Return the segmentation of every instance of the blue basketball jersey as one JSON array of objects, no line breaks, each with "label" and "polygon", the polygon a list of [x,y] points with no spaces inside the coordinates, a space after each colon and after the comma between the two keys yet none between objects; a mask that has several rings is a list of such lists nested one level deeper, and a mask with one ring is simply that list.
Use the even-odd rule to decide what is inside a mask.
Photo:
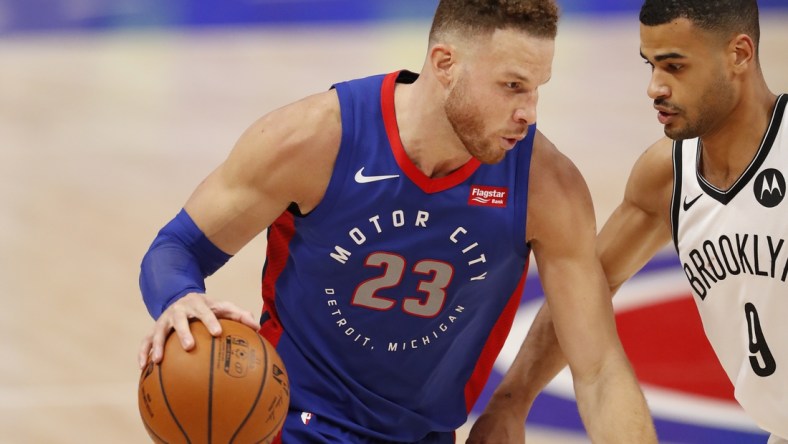
[{"label": "blue basketball jersey", "polygon": [[524,284],[530,250],[525,240],[529,172],[535,126],[531,125],[527,137],[498,164],[486,165],[474,159],[444,178],[428,178],[410,161],[400,141],[394,107],[394,89],[397,82],[412,83],[417,75],[406,71],[335,84],[341,109],[342,139],[333,172],[323,200],[307,216],[286,212],[269,228],[267,258],[263,273],[264,312],[261,333],[277,346],[291,379],[291,407],[327,419],[372,439],[413,442],[433,431],[452,431],[462,425],[483,387],[512,324]]}]

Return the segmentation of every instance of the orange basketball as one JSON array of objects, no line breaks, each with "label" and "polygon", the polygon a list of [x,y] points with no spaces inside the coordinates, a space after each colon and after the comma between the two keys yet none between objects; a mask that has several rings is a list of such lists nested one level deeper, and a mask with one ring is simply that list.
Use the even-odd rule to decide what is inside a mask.
[{"label": "orange basketball", "polygon": [[222,335],[213,338],[201,322],[191,322],[190,327],[195,340],[195,347],[189,353],[183,350],[176,334],[170,334],[165,343],[164,358],[160,364],[149,363],[141,374],[138,392],[138,405],[145,428],[155,443],[270,443],[282,427],[289,403],[289,381],[284,365],[274,347],[254,330],[238,322],[221,319]]}]

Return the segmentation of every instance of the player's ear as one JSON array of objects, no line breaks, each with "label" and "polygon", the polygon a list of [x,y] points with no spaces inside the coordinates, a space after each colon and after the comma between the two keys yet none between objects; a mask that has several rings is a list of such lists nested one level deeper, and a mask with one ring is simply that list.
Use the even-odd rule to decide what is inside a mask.
[{"label": "player's ear", "polygon": [[445,43],[436,43],[430,48],[428,56],[428,62],[429,66],[436,78],[444,87],[448,87],[452,83],[452,79],[455,74],[456,56],[456,49],[453,45]]},{"label": "player's ear", "polygon": [[729,48],[729,53],[731,58],[733,71],[737,74],[743,72],[755,62],[755,57],[756,51],[755,44],[750,36],[743,34],[739,34],[730,41]]}]

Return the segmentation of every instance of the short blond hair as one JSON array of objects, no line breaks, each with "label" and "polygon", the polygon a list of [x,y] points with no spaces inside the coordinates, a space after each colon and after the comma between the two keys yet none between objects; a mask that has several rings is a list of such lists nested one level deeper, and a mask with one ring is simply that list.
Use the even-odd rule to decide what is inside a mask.
[{"label": "short blond hair", "polygon": [[451,33],[458,33],[462,35],[471,37],[479,35],[489,34],[498,29],[513,29],[523,31],[535,37],[555,39],[557,32],[559,13],[558,7],[554,0],[441,0],[435,13],[429,36],[432,43]]}]

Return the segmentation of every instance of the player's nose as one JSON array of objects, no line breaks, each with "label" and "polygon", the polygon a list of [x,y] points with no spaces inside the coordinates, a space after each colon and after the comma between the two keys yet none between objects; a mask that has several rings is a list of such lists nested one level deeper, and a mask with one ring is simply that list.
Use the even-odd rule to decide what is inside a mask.
[{"label": "player's nose", "polygon": [[668,97],[670,93],[670,89],[660,76],[658,71],[655,70],[652,74],[649,83],[647,87],[647,94],[651,99],[655,99]]},{"label": "player's nose", "polygon": [[528,125],[536,123],[537,113],[538,94],[534,93],[521,103],[515,110],[513,115],[513,119],[516,123]]}]

